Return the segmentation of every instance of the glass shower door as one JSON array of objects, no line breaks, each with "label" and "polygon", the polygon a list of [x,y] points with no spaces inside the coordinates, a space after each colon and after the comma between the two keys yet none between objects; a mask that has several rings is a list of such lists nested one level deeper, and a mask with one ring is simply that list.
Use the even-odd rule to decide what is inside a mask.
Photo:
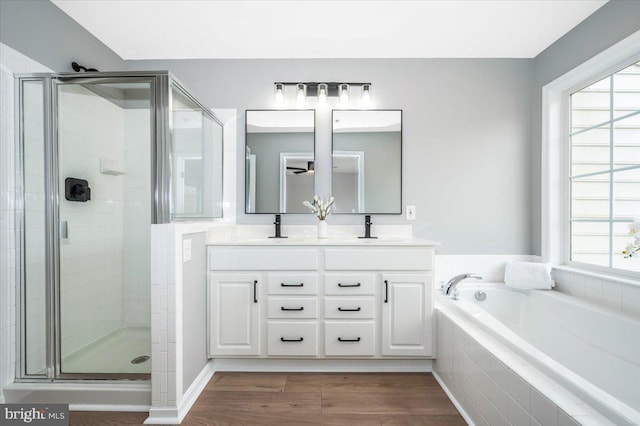
[{"label": "glass shower door", "polygon": [[76,374],[129,374],[150,373],[150,249],[149,245],[152,214],[151,154],[152,150],[152,86],[149,78],[120,77],[55,83],[54,98],[57,108],[57,149],[59,252],[59,285],[57,295],[59,329],[58,344],[59,375]]}]

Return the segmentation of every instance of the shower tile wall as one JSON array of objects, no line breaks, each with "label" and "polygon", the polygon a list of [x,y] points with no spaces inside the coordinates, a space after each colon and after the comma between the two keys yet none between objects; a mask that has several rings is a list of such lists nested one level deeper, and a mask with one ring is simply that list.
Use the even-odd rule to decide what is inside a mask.
[{"label": "shower tile wall", "polygon": [[14,169],[13,99],[13,75],[3,64],[0,68],[0,120],[3,124],[0,128],[0,252],[0,307],[0,403],[5,402],[1,390],[4,386],[12,382],[14,377],[16,348],[15,341],[16,318],[15,291],[15,224],[14,220],[15,208],[14,200],[15,194],[13,173]]},{"label": "shower tile wall", "polygon": [[150,213],[151,209],[151,177],[150,145],[150,113],[148,109],[126,109],[125,114],[124,179],[124,286],[125,290],[124,299],[124,325],[128,327],[149,327],[151,319],[150,306],[150,249],[149,245],[151,229]]},{"label": "shower tile wall", "polygon": [[59,105],[59,148],[60,186],[64,188],[64,178],[71,177],[88,180],[91,191],[91,202],[69,202],[60,196],[60,221],[68,221],[68,240],[61,242],[61,270],[62,354],[63,358],[69,354],[122,327],[124,299],[123,286],[124,262],[123,242],[124,238],[124,175],[106,175],[100,172],[100,159],[104,158],[122,164],[124,160],[124,109],[78,85],[66,85],[60,90]]}]

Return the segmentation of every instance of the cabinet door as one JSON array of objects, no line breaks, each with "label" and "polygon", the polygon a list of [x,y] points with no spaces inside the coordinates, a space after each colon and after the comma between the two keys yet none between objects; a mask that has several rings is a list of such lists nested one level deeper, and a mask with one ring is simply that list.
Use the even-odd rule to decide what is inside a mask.
[{"label": "cabinet door", "polygon": [[209,274],[209,318],[210,322],[209,335],[209,347],[210,355],[259,355],[259,335],[260,303],[259,299],[260,279],[260,274]]},{"label": "cabinet door", "polygon": [[432,276],[428,274],[383,274],[382,279],[382,355],[397,356],[432,356],[433,305],[432,286]]}]

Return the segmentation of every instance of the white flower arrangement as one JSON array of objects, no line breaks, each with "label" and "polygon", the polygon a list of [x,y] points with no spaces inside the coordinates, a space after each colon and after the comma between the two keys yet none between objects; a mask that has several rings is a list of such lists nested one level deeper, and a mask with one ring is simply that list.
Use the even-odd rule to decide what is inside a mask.
[{"label": "white flower arrangement", "polygon": [[332,195],[326,202],[315,195],[312,202],[304,201],[303,204],[310,209],[321,221],[326,219],[331,212],[331,208],[334,203],[334,198]]},{"label": "white flower arrangement", "polygon": [[629,226],[629,231],[628,235],[633,237],[634,241],[627,244],[625,248],[622,252],[625,258],[631,258],[640,254],[640,218],[634,220]]}]

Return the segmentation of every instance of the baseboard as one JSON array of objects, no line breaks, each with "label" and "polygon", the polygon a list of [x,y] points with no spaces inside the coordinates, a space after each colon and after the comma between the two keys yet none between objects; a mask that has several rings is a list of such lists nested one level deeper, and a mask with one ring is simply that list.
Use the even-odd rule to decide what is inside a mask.
[{"label": "baseboard", "polygon": [[145,405],[131,405],[105,404],[69,404],[69,411],[99,411],[134,412],[148,412],[151,406]]},{"label": "baseboard", "polygon": [[215,371],[260,372],[373,372],[430,372],[432,368],[432,360],[428,359],[365,360],[359,359],[355,360],[309,359],[261,359],[212,359]]},{"label": "baseboard", "polygon": [[469,426],[475,426],[475,424],[459,402],[451,392],[444,382],[435,370],[432,373],[434,377],[446,394],[458,411],[465,421]]},{"label": "baseboard", "polygon": [[173,408],[157,408],[151,407],[149,410],[149,417],[145,420],[144,424],[180,424],[186,416],[209,381],[215,372],[213,360],[210,360],[194,380],[183,396],[179,407]]},{"label": "baseboard", "polygon": [[149,381],[143,381],[127,383],[116,381],[110,381],[86,383],[80,381],[76,382],[55,383],[47,382],[16,382],[9,385],[4,388],[5,403],[41,403],[45,401],[49,403],[68,404],[71,411],[148,411],[151,403],[151,385]]}]

